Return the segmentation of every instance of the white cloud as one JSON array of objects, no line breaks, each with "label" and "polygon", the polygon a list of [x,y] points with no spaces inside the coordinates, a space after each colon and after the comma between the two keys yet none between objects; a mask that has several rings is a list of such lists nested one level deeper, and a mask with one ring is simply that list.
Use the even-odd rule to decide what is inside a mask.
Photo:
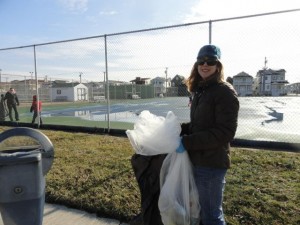
[{"label": "white cloud", "polygon": [[113,10],[111,11],[103,11],[99,12],[99,15],[109,15],[109,16],[118,14],[118,12]]},{"label": "white cloud", "polygon": [[[220,46],[223,54],[223,61],[226,67],[225,71],[228,76],[232,76],[242,71],[246,72],[255,77],[257,71],[263,67],[264,57],[269,59],[269,68],[276,69],[286,69],[287,73],[287,79],[291,82],[299,81],[299,75],[300,67],[295,63],[295,59],[300,57],[293,51],[293,56],[281,57],[287,55],[287,49],[299,48],[299,38],[300,30],[296,23],[300,18],[299,12],[292,13],[276,14],[269,16],[254,17],[246,19],[225,21],[212,23],[212,43]],[[205,21],[244,16],[296,9],[300,8],[300,0],[275,1],[271,0],[225,0],[201,0],[190,9],[190,13],[185,16],[184,23],[188,23]]]},{"label": "white cloud", "polygon": [[256,14],[270,12],[287,10],[300,8],[300,1],[298,0],[275,1],[273,0],[225,0],[201,0],[190,9],[190,13],[186,15],[186,16],[183,22],[186,23],[204,21],[209,20],[226,18]]},{"label": "white cloud", "polygon": [[85,12],[88,8],[88,0],[59,0],[59,1],[64,7],[73,12]]}]

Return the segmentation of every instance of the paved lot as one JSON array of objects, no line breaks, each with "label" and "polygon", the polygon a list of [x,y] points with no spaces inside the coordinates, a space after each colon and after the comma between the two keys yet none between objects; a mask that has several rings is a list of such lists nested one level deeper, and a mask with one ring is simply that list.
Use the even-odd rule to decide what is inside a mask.
[{"label": "paved lot", "polygon": [[[95,214],[91,214],[86,212],[74,209],[71,209],[64,206],[49,204],[45,204],[44,213],[43,225],[129,225],[116,220],[96,217],[96,215]],[[0,216],[1,220],[0,221],[0,225],[4,225],[2,221],[2,218]]]}]

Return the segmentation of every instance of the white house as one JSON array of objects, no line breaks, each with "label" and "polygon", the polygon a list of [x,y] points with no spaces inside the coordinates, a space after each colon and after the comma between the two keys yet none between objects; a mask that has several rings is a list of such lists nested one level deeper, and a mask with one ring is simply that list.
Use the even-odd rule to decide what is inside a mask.
[{"label": "white house", "polygon": [[157,77],[155,78],[150,81],[151,83],[154,87],[155,92],[155,96],[157,96],[166,95],[167,89],[167,88],[171,87],[171,78],[167,78],[167,79],[163,77]]},{"label": "white house", "polygon": [[287,94],[298,94],[296,95],[300,94],[300,82],[295,83],[289,84],[285,86],[285,91],[286,89]]},{"label": "white house", "polygon": [[285,80],[285,75],[286,71],[283,69],[276,70],[268,69],[264,68],[264,69],[258,71],[255,80],[254,90],[257,95],[272,96],[279,96],[286,95],[285,84],[289,83],[287,82],[289,81]]},{"label": "white house", "polygon": [[51,100],[54,101],[67,101],[71,102],[80,101],[85,101],[89,100],[88,97],[88,89],[84,84],[80,83],[55,83],[55,81],[52,85],[51,90]]},{"label": "white house", "polygon": [[233,85],[235,89],[239,96],[251,96],[253,93],[252,94],[253,77],[248,74],[244,72],[240,72],[240,73],[234,76],[233,77]]}]

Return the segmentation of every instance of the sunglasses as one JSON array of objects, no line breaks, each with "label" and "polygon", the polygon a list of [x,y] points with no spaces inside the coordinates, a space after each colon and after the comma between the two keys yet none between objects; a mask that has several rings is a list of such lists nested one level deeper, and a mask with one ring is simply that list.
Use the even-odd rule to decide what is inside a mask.
[{"label": "sunglasses", "polygon": [[202,60],[198,61],[198,65],[199,65],[203,66],[206,62],[206,65],[211,66],[215,66],[218,62],[219,61],[214,59],[212,60]]}]

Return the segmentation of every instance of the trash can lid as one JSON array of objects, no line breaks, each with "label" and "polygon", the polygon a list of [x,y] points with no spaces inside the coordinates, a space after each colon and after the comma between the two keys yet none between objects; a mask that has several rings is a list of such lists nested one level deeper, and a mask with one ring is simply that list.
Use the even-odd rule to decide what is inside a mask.
[{"label": "trash can lid", "polygon": [[[30,137],[34,139],[38,142],[40,143],[41,147],[35,151],[39,151],[41,153],[42,161],[43,175],[46,175],[47,173],[50,169],[53,163],[54,157],[54,148],[52,143],[48,137],[41,132],[35,129],[31,128],[22,127],[19,127],[11,129],[5,131],[0,134],[0,142],[1,142],[11,137],[18,136],[26,136]],[[19,152],[23,152],[21,147]],[[24,160],[30,160],[28,159],[21,159]],[[19,151],[14,151],[17,152]]]},{"label": "trash can lid", "polygon": [[32,151],[30,152],[16,152],[9,154],[11,153],[0,153],[0,166],[11,165],[21,164],[25,164],[37,162],[41,161],[41,153],[37,151]]}]

